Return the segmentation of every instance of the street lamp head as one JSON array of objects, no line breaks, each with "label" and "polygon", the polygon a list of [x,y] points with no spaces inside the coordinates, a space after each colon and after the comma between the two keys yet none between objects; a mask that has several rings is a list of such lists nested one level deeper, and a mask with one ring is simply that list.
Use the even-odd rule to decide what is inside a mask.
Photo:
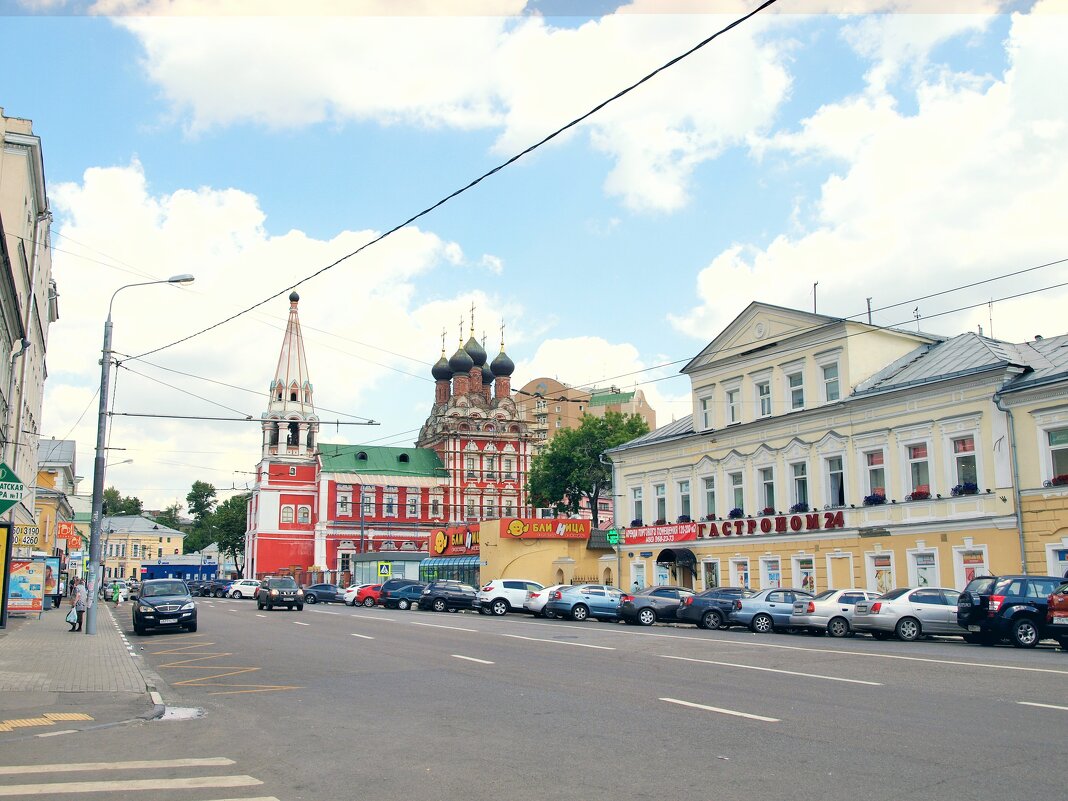
[{"label": "street lamp head", "polygon": [[166,279],[168,283],[183,285],[193,283],[195,279],[193,275],[189,274],[179,274]]}]

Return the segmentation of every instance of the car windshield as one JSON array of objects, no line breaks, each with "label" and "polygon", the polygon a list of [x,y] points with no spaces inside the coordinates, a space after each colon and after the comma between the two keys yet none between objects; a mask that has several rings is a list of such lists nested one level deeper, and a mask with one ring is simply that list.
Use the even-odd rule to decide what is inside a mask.
[{"label": "car windshield", "polygon": [[897,588],[879,596],[879,600],[893,600],[901,596],[910,590],[907,588]]},{"label": "car windshield", "polygon": [[296,581],[292,578],[283,578],[281,579],[275,579],[271,581],[271,587],[277,589],[297,589]]},{"label": "car windshield", "polygon": [[839,590],[827,590],[814,597],[813,601],[814,600],[821,600],[829,598],[835,594]]},{"label": "car windshield", "polygon": [[994,578],[990,577],[974,578],[966,587],[964,591],[973,594],[984,594],[988,593],[992,590],[994,583]]},{"label": "car windshield", "polygon": [[142,589],[141,595],[145,598],[160,596],[165,596],[184,595],[188,593],[185,584],[180,581],[167,581],[169,582],[152,583],[146,584]]}]

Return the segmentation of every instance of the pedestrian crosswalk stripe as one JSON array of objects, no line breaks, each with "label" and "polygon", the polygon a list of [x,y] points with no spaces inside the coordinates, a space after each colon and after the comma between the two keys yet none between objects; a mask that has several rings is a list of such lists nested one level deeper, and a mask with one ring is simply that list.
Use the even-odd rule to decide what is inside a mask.
[{"label": "pedestrian crosswalk stripe", "polygon": [[61,763],[40,765],[0,766],[0,775],[22,775],[51,772],[73,772],[103,770],[148,769],[184,767],[200,767],[227,766],[235,764],[234,760],[223,757],[212,757],[208,758],[189,758],[158,760],[144,760],[112,762]]},{"label": "pedestrian crosswalk stripe", "polygon": [[0,787],[0,797],[27,795],[51,795],[98,792],[111,792],[150,790],[169,790],[232,787],[246,787],[264,784],[262,781],[246,775],[230,775],[232,776],[195,777],[168,779],[163,778],[126,780],[69,782],[15,785]]}]

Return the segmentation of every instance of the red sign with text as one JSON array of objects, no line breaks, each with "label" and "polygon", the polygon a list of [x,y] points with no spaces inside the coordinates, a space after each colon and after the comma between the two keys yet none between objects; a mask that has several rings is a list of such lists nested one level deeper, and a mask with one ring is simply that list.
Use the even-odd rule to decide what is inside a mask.
[{"label": "red sign with text", "polygon": [[691,522],[678,524],[655,526],[649,526],[625,530],[625,544],[653,544],[679,542],[696,540],[698,535],[698,523]]},{"label": "red sign with text", "polygon": [[590,520],[574,519],[560,519],[514,518],[501,521],[501,539],[588,539],[591,532],[592,524]]}]

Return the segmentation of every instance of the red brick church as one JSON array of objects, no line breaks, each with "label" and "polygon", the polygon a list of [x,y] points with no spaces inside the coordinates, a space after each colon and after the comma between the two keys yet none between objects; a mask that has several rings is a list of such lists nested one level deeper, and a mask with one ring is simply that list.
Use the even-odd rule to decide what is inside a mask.
[{"label": "red brick church", "polygon": [[291,293],[289,318],[275,372],[269,386],[267,409],[262,415],[262,449],[248,511],[245,576],[256,577],[282,572],[304,575],[321,573],[326,581],[349,581],[359,565],[403,554],[408,561],[435,562],[427,548],[433,532],[445,527],[508,516],[530,516],[524,485],[531,458],[531,435],[512,398],[510,381],[515,366],[504,350],[503,335],[499,354],[491,360],[474,335],[473,312],[470,339],[447,360],[444,349],[430,371],[436,383],[432,409],[413,448],[320,443],[319,424],[298,315],[299,295]]}]

